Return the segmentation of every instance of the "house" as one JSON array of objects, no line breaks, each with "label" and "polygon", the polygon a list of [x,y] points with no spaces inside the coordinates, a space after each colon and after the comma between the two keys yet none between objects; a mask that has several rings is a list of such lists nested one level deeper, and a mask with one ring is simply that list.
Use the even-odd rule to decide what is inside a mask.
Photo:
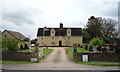
[{"label": "house", "polygon": [[82,44],[82,29],[80,28],[72,28],[68,27],[68,28],[63,27],[63,25],[64,24],[60,23],[60,27],[58,28],[45,28],[47,27],[43,28],[38,28],[37,37],[37,42],[39,45],[40,46],[45,46],[43,45],[48,46],[61,46],[59,47],[64,46],[73,46],[75,43],[77,46],[81,46]]},{"label": "house", "polygon": [[27,44],[29,47],[29,39],[19,32],[8,30],[4,30],[2,33],[2,38],[7,39],[15,39],[19,40],[18,46],[20,47],[21,44]]}]

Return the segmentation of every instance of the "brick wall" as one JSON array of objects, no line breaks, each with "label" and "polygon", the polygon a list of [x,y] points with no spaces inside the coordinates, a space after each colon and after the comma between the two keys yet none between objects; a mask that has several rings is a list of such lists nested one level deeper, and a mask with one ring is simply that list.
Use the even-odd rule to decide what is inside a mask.
[{"label": "brick wall", "polygon": [[37,57],[37,53],[35,52],[2,52],[2,60],[7,60],[20,61],[30,61],[30,58],[36,58]]},{"label": "brick wall", "polygon": [[88,55],[88,61],[101,61],[114,62],[118,62],[119,61],[120,63],[120,54],[117,54],[113,52],[102,53],[100,52],[95,53],[91,52],[81,53],[83,52],[78,52],[74,53],[73,57],[74,55],[74,59],[72,60],[77,61],[82,61],[83,59],[82,60],[82,55]]}]

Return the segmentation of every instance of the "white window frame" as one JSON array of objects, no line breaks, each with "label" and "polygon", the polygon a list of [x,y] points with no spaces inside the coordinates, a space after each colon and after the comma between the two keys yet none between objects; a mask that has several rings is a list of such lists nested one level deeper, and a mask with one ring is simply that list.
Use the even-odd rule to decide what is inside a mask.
[{"label": "white window frame", "polygon": [[72,39],[70,38],[72,37],[67,37],[68,40]]},{"label": "white window frame", "polygon": [[54,40],[54,37],[51,37],[52,40]]}]

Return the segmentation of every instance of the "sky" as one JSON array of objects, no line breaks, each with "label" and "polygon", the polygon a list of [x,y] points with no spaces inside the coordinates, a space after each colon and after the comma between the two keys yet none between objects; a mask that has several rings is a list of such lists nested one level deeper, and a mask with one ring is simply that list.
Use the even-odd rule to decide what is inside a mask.
[{"label": "sky", "polygon": [[46,26],[47,27],[59,27],[60,22],[64,24],[62,25],[65,27],[81,27],[81,28],[85,27],[86,24],[88,19],[91,16],[106,18],[110,18],[116,20],[117,22],[118,18],[118,1],[120,0],[0,0],[0,30],[2,30],[2,31],[6,29],[8,30],[17,31],[21,33],[27,37],[31,36],[29,37],[32,39],[36,38],[38,28],[42,28]]}]

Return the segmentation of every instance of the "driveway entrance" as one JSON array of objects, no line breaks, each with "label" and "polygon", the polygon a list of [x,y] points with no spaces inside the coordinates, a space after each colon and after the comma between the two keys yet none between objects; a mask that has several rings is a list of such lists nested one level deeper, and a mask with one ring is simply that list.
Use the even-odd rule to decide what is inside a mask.
[{"label": "driveway entrance", "polygon": [[54,48],[50,47],[53,49],[54,49],[53,52],[40,62],[38,63],[24,64],[3,64],[3,69],[14,70],[118,70],[118,67],[116,66],[105,66],[107,67],[103,66],[97,66],[87,65],[81,64],[77,64],[69,60],[69,57],[68,59],[67,55],[65,51],[65,48],[61,47]]}]

